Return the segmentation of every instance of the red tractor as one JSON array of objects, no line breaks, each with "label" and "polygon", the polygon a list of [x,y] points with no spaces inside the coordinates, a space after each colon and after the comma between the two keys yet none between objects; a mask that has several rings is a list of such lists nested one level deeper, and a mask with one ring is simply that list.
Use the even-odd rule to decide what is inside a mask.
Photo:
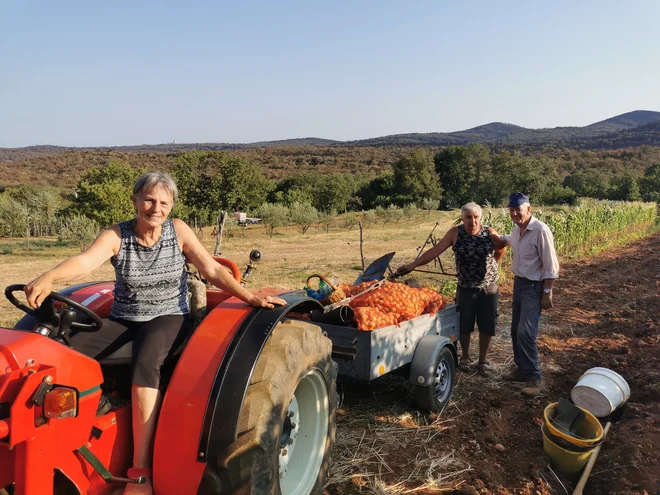
[{"label": "red tractor", "polygon": [[[288,312],[309,312],[322,306],[301,292],[261,291],[287,300],[287,306],[271,309],[256,309],[198,281],[190,281],[192,320],[197,329],[167,365],[170,376],[157,428],[154,450],[153,483],[157,495],[220,494],[238,492],[300,494],[321,493],[329,465],[334,436],[337,367],[331,358],[332,344],[317,325],[287,318]],[[131,343],[98,362],[81,354],[67,345],[71,332],[98,330],[111,309],[113,283],[88,283],[52,293],[36,311],[24,305],[13,295],[25,286],[13,285],[4,290],[8,299],[26,314],[13,329],[0,328],[0,495],[52,495],[120,493],[126,483],[139,483],[145,480],[124,478],[132,453],[130,387]],[[240,280],[240,272],[233,262],[218,259]],[[109,407],[100,407],[102,395],[109,398]]]}]

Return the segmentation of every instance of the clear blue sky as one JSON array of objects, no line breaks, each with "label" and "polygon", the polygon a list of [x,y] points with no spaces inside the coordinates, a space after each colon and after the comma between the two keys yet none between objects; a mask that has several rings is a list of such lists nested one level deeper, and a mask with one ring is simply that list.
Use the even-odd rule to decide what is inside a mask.
[{"label": "clear blue sky", "polygon": [[342,140],[366,138],[398,133],[456,131],[498,120],[533,128],[587,124],[635,109],[660,110],[660,4],[659,0],[597,1],[354,1],[162,2],[152,1],[40,1],[0,0],[0,148],[39,144],[94,146],[179,142],[248,142],[311,136]]}]

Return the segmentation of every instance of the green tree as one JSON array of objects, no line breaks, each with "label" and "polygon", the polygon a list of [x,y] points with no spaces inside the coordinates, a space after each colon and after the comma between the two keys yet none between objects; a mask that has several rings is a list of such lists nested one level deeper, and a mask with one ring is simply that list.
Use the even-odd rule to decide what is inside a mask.
[{"label": "green tree", "polygon": [[334,209],[340,212],[346,212],[356,192],[357,186],[356,182],[352,176],[345,174],[336,173],[324,177],[319,181],[314,191],[314,205],[321,211],[329,211]]},{"label": "green tree", "polygon": [[173,175],[179,188],[181,199],[188,209],[188,214],[196,217],[207,223],[213,221],[220,210],[233,211],[247,211],[258,208],[266,199],[273,186],[272,182],[265,177],[260,166],[248,159],[219,152],[188,152],[177,155]]},{"label": "green tree", "polygon": [[357,194],[364,208],[369,209],[381,207],[385,207],[392,202],[392,198],[394,186],[394,174],[389,172],[373,179],[365,184],[359,189]]},{"label": "green tree", "polygon": [[342,216],[343,223],[345,228],[350,231],[353,228],[358,225],[359,221],[359,219],[358,215],[354,212],[350,212],[343,215]]},{"label": "green tree", "polygon": [[8,188],[5,193],[9,197],[20,203],[25,207],[28,214],[28,221],[32,235],[37,236],[52,234],[54,230],[57,220],[56,214],[61,207],[62,203],[62,199],[54,189],[45,187],[25,185],[21,185],[14,188]]},{"label": "green tree", "polygon": [[469,195],[470,199],[480,204],[484,202],[483,191],[484,183],[487,178],[490,171],[490,149],[487,145],[478,143],[471,143],[467,148],[469,159],[468,163],[473,173],[474,180],[471,186],[471,190],[472,194]]},{"label": "green tree", "polygon": [[641,195],[637,177],[632,172],[626,172],[619,178],[615,182],[610,199],[625,201],[641,201]]},{"label": "green tree", "polygon": [[93,169],[86,173],[77,184],[72,200],[71,211],[82,214],[95,221],[103,228],[115,223],[129,219],[134,215],[134,209],[131,201],[132,191],[135,183],[143,171],[134,168],[129,164],[120,160],[115,160],[104,166]]},{"label": "green tree", "polygon": [[317,209],[309,203],[304,203],[294,202],[289,208],[289,216],[292,223],[299,226],[303,234],[305,234],[311,226],[319,221],[319,217]]},{"label": "green tree", "polygon": [[333,209],[328,212],[319,212],[319,222],[326,227],[326,233],[328,233],[330,227],[335,221],[337,217],[337,212]]},{"label": "green tree", "polygon": [[412,218],[416,212],[417,211],[417,207],[415,203],[408,203],[403,206],[403,216],[406,218]]},{"label": "green tree", "polygon": [[287,206],[279,204],[265,203],[259,208],[258,213],[268,233],[272,237],[275,230],[273,229],[287,225],[289,222],[289,210]]},{"label": "green tree", "polygon": [[552,160],[546,157],[522,156],[519,152],[513,153],[505,151],[492,157],[491,164],[491,176],[484,186],[485,200],[494,205],[502,204],[511,192],[521,192],[526,194],[534,204],[543,204],[549,191],[557,183],[556,172],[556,167]]},{"label": "green tree", "polygon": [[551,186],[544,194],[543,199],[543,204],[552,205],[558,204],[575,205],[577,202],[577,194],[571,188],[560,185]]},{"label": "green tree", "polygon": [[600,199],[605,199],[608,197],[610,186],[609,178],[605,174],[598,170],[594,169],[588,169],[584,170],[578,170],[571,174],[565,177],[562,184],[571,189],[580,197],[590,197]]},{"label": "green tree", "polygon": [[393,202],[398,205],[402,205],[413,202],[415,203],[423,201],[425,199],[440,199],[442,195],[442,190],[439,179],[435,172],[434,167],[433,160],[430,154],[424,150],[417,150],[399,159],[393,166]]},{"label": "green tree", "polygon": [[377,218],[375,210],[367,210],[362,213],[361,217],[361,221],[364,227],[368,227],[376,223]]},{"label": "green tree", "polygon": [[470,162],[471,158],[467,148],[463,146],[450,146],[437,153],[434,158],[435,170],[444,189],[444,194],[440,207],[448,209],[457,208],[468,202],[475,197],[472,188],[476,176],[473,168]]},{"label": "green tree", "polygon": [[0,196],[0,234],[4,236],[21,237],[25,236],[29,238],[29,212],[27,207],[18,201],[10,197],[5,193]]},{"label": "green tree", "polygon": [[92,220],[85,216],[80,214],[73,214],[64,220],[61,224],[59,231],[59,237],[64,241],[70,242],[75,244],[79,247],[81,252],[89,246],[98,235],[100,231],[99,227],[96,221]]},{"label": "green tree", "polygon": [[249,159],[224,154],[221,164],[220,205],[229,211],[247,211],[256,208],[266,200],[268,193],[273,189],[274,184],[266,178],[260,166]]},{"label": "green tree", "polygon": [[273,201],[281,202],[286,205],[290,205],[295,202],[315,204],[316,189],[319,182],[323,180],[321,175],[316,172],[304,172],[285,179],[278,184],[270,198]]},{"label": "green tree", "polygon": [[421,208],[425,210],[427,210],[429,215],[431,214],[431,211],[436,210],[438,209],[439,203],[437,200],[427,199],[422,201]]},{"label": "green tree", "polygon": [[651,201],[660,202],[660,164],[656,164],[649,167],[645,170],[644,175],[639,181],[640,193],[644,201]]}]

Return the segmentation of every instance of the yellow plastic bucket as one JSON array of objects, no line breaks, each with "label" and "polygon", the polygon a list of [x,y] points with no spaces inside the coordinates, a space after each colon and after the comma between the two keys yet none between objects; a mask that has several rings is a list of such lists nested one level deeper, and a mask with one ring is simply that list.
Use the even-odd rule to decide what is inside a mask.
[{"label": "yellow plastic bucket", "polygon": [[555,409],[559,403],[555,402],[548,405],[544,411],[544,424],[550,434],[568,442],[573,445],[580,447],[588,447],[598,443],[602,439],[603,429],[599,420],[587,410],[580,408],[586,415],[578,427],[574,436],[559,428],[553,421]]},{"label": "yellow plastic bucket", "polygon": [[575,448],[581,451],[574,451],[563,448],[555,443],[547,434],[546,425],[542,425],[543,445],[545,453],[550,457],[553,467],[566,474],[571,474],[576,473],[582,470],[595,449],[596,446],[587,449],[578,447]]}]

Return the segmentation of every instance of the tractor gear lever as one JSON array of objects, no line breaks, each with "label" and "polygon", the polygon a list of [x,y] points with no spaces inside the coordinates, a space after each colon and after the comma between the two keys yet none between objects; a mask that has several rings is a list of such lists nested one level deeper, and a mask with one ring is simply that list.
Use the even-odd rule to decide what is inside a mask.
[{"label": "tractor gear lever", "polygon": [[76,322],[77,315],[76,311],[70,308],[64,308],[59,314],[59,327],[57,336],[69,345],[68,332],[70,328],[72,323]]},{"label": "tractor gear lever", "polygon": [[246,284],[250,274],[252,270],[257,270],[253,263],[256,263],[260,261],[262,256],[260,251],[255,249],[250,252],[249,258],[250,260],[248,264],[244,273],[241,278],[241,286],[244,286]]}]

